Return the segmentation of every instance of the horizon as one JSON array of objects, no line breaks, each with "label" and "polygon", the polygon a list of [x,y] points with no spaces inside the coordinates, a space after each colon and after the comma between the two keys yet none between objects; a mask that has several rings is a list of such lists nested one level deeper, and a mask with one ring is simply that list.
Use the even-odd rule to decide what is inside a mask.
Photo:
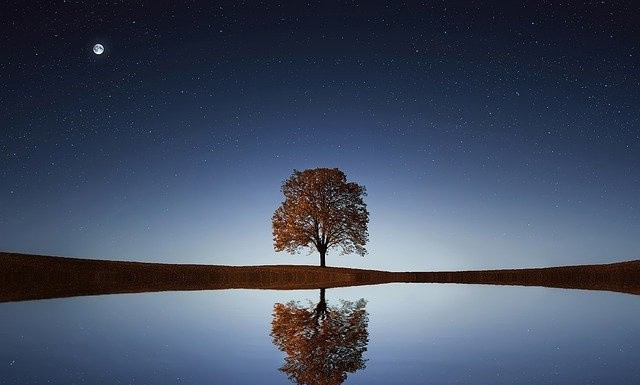
[{"label": "horizon", "polygon": [[385,270],[366,268],[357,268],[331,265],[321,266],[317,264],[278,264],[274,263],[270,264],[240,265],[228,265],[204,263],[186,263],[164,262],[152,262],[130,259],[127,260],[123,259],[112,260],[106,259],[75,256],[32,254],[8,251],[0,251],[0,256],[7,254],[17,255],[27,257],[40,257],[62,259],[82,260],[102,262],[115,262],[145,264],[156,264],[182,266],[194,266],[231,267],[309,267],[345,269],[397,273],[409,273],[432,272],[437,273],[460,272],[506,271],[517,270],[536,270],[541,269],[570,267],[593,266],[599,266],[621,264],[640,262],[640,259],[622,260],[603,263],[566,265],[543,266],[533,266],[510,268],[481,269],[475,270],[431,270],[427,271],[405,270]]},{"label": "horizon", "polygon": [[[617,292],[636,295],[640,295],[640,287],[637,276],[640,265],[640,260],[600,265],[589,265],[503,270],[447,271],[421,272],[401,272],[370,270],[325,266],[276,265],[242,266],[167,264],[96,260],[0,253],[0,257],[5,267],[0,273],[3,288],[0,302],[13,302],[95,295],[145,293],[175,291],[212,291],[234,289],[265,290],[302,290],[372,286],[392,284],[461,284],[473,287],[478,285],[523,286]],[[15,278],[28,275],[28,280]]]}]

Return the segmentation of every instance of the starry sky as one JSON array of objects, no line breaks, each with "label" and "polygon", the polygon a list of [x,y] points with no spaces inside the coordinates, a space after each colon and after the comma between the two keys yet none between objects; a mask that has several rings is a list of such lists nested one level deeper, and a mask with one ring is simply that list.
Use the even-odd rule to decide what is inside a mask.
[{"label": "starry sky", "polygon": [[[3,1],[0,53],[0,250],[104,259],[244,265],[257,264],[318,264],[318,255],[274,253],[270,217],[283,198],[279,186],[296,168],[339,167],[350,179],[367,187],[370,237],[367,256],[328,254],[327,265],[394,270],[429,270],[542,266],[620,261],[640,258],[640,5],[633,1],[541,2],[527,1],[339,2],[185,2],[156,0],[135,2],[35,1]],[[105,53],[96,56],[91,49],[97,43],[104,45]]]}]

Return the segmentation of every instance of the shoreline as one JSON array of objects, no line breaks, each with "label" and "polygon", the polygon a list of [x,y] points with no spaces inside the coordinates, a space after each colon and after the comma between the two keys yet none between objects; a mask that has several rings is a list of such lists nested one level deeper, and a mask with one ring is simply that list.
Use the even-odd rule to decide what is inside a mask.
[{"label": "shoreline", "polygon": [[555,288],[609,291],[640,295],[640,260],[606,264],[517,269],[423,272],[392,272],[386,271],[301,265],[234,266],[156,263],[98,260],[0,252],[0,302],[6,302],[93,295],[171,291],[247,289],[296,290],[372,285],[392,283],[447,283],[551,287]]}]

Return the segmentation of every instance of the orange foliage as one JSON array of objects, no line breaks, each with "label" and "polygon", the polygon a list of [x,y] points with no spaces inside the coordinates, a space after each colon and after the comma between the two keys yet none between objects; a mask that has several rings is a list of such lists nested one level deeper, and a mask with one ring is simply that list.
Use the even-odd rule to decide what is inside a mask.
[{"label": "orange foliage", "polygon": [[368,315],[364,308],[367,302],[363,299],[356,302],[342,301],[341,307],[327,307],[323,297],[321,301],[315,309],[301,307],[297,302],[290,302],[286,304],[276,303],[274,309],[271,335],[274,343],[279,349],[287,354],[284,364],[279,370],[285,373],[291,381],[303,385],[338,385],[346,380],[347,374],[365,368],[365,360],[361,357],[367,349],[368,337]]},{"label": "orange foliage", "polygon": [[324,260],[326,251],[333,247],[340,247],[342,254],[355,253],[363,256],[367,253],[364,246],[368,240],[367,228],[369,219],[369,214],[363,199],[366,194],[366,188],[353,182],[347,182],[345,174],[338,169],[318,168],[301,171],[294,170],[292,176],[283,183],[282,189],[285,199],[273,214],[272,222],[274,245],[275,250],[295,253],[305,247],[314,248],[320,253],[321,267],[325,265]]}]

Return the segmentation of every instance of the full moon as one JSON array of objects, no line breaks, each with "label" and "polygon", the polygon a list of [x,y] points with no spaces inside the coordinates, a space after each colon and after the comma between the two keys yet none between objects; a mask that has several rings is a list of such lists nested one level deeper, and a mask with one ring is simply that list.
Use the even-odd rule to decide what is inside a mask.
[{"label": "full moon", "polygon": [[93,46],[93,52],[97,55],[99,55],[103,53],[104,52],[104,48],[103,45],[98,43]]}]

